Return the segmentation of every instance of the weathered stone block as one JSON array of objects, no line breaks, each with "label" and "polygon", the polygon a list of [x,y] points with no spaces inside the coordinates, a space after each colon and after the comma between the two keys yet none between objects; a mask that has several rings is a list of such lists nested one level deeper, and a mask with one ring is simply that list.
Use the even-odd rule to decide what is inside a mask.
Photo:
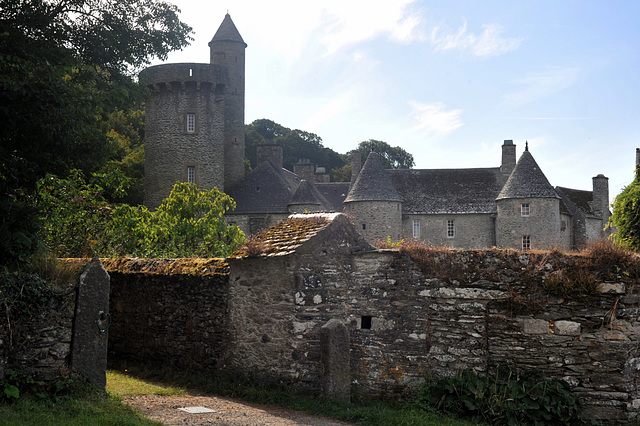
[{"label": "weathered stone block", "polygon": [[540,335],[549,333],[549,323],[547,320],[539,319],[524,319],[523,324],[523,330],[525,334],[540,334]]},{"label": "weathered stone block", "polygon": [[580,335],[581,330],[581,326],[578,322],[559,320],[554,323],[554,330],[555,334],[562,335],[575,336]]}]

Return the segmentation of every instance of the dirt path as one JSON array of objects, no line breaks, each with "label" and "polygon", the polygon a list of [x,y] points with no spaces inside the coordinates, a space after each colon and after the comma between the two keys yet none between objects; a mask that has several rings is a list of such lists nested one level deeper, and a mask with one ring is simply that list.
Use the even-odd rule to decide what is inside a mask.
[{"label": "dirt path", "polygon": [[[145,395],[122,398],[125,403],[132,406],[147,417],[167,425],[231,425],[235,426],[272,425],[282,426],[297,425],[320,426],[345,426],[349,424],[324,418],[314,417],[296,411],[267,406],[246,403],[241,401],[220,397],[196,395],[163,396],[155,395]],[[185,407],[204,407],[214,411],[206,413],[194,414],[178,409]]]}]

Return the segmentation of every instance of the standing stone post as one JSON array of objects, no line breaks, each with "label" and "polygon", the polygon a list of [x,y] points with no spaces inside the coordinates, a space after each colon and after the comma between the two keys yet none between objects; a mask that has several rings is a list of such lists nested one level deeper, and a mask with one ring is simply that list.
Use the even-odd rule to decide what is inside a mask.
[{"label": "standing stone post", "polygon": [[332,319],[322,326],[320,332],[321,358],[323,369],[323,373],[321,379],[322,391],[325,396],[339,400],[350,401],[350,388],[351,384],[350,369],[350,337],[347,327],[340,321],[336,319]]},{"label": "standing stone post", "polygon": [[103,390],[106,388],[106,377],[108,330],[111,321],[109,310],[110,277],[98,258],[94,258],[87,266],[79,278],[78,291],[76,304],[71,352],[71,369],[76,373],[87,378],[90,383]]}]

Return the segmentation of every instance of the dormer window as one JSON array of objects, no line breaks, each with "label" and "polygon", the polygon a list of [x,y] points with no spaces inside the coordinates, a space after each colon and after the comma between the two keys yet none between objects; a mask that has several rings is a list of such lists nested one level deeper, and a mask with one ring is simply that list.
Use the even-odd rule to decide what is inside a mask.
[{"label": "dormer window", "polygon": [[530,214],[530,204],[528,203],[525,203],[521,204],[521,216],[524,217],[528,217]]}]

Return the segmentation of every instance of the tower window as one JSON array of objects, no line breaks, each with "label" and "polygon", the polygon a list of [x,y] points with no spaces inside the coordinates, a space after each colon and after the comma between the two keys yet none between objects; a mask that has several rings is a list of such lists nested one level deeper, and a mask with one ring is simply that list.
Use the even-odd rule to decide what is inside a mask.
[{"label": "tower window", "polygon": [[372,317],[370,316],[365,315],[361,317],[361,329],[371,329],[372,323]]},{"label": "tower window", "polygon": [[447,220],[447,237],[450,238],[454,238],[455,236],[455,227],[454,220]]},{"label": "tower window", "polygon": [[531,248],[531,239],[530,235],[525,235],[523,236],[522,237],[522,250],[530,250]]},{"label": "tower window", "polygon": [[525,203],[521,204],[521,216],[524,217],[528,217],[530,214],[530,204],[528,203]]},{"label": "tower window", "polygon": [[417,220],[413,220],[413,238],[420,238],[420,221],[419,219]]},{"label": "tower window", "polygon": [[196,130],[196,115],[193,113],[188,113],[186,116],[186,129],[187,133],[194,133]]},{"label": "tower window", "polygon": [[195,166],[188,166],[187,169],[187,182],[190,183],[195,183],[196,179],[195,178]]},{"label": "tower window", "polygon": [[362,223],[362,229],[365,230],[366,230],[366,223]]}]

